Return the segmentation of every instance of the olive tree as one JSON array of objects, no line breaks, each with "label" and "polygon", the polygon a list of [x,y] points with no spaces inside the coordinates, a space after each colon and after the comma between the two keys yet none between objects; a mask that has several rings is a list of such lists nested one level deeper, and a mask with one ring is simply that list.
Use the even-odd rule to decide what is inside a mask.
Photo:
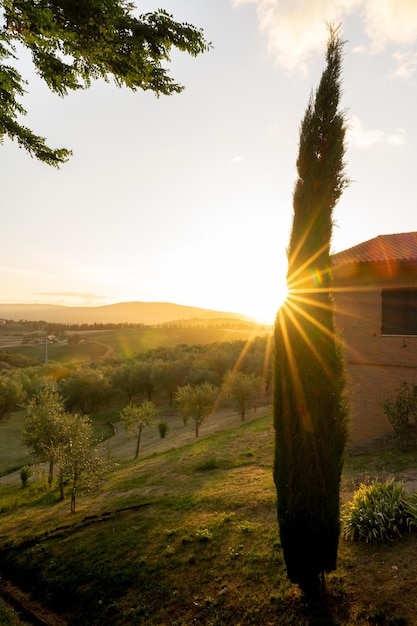
[{"label": "olive tree", "polygon": [[91,419],[85,415],[67,413],[63,422],[63,439],[58,451],[58,461],[60,468],[60,483],[61,499],[64,495],[64,484],[69,483],[71,491],[70,508],[71,514],[75,513],[76,499],[77,492],[81,484],[91,485],[109,468],[109,461],[100,454],[98,447],[94,445],[93,428]]},{"label": "olive tree", "polygon": [[178,388],[175,395],[176,403],[184,420],[184,424],[187,425],[189,418],[193,419],[195,423],[195,436],[199,437],[199,428],[205,419],[213,412],[218,395],[218,389],[209,383],[203,383],[195,386],[188,384]]},{"label": "olive tree", "polygon": [[157,408],[153,401],[145,400],[138,406],[132,403],[125,407],[120,414],[120,416],[125,425],[126,431],[136,433],[136,443],[135,458],[138,458],[142,433],[145,426],[154,427],[154,420],[158,412]]},{"label": "olive tree", "polygon": [[49,467],[48,472],[48,486],[51,488],[54,472],[54,465],[58,460],[61,447],[65,441],[64,424],[66,418],[66,414],[62,398],[54,386],[46,386],[39,391],[30,401],[27,405],[23,431],[23,441],[34,454],[37,461],[48,463]]},{"label": "olive tree", "polygon": [[224,377],[223,386],[226,395],[230,400],[235,409],[239,411],[242,421],[244,420],[248,410],[256,407],[256,401],[260,394],[262,383],[262,378],[253,374],[249,374],[239,371],[228,371]]}]

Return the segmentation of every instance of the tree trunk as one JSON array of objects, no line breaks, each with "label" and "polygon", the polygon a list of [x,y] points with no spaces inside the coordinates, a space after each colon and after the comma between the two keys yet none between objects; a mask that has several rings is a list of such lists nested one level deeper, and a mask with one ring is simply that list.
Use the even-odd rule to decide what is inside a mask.
[{"label": "tree trunk", "polygon": [[51,489],[53,478],[53,473],[54,463],[53,459],[49,461],[48,480],[48,485],[49,489]]},{"label": "tree trunk", "polygon": [[60,472],[59,477],[59,483],[60,501],[63,501],[64,499],[64,481],[63,474],[64,473]]},{"label": "tree trunk", "polygon": [[75,513],[76,493],[76,482],[77,484],[76,478],[74,478],[71,491],[71,506],[70,510],[71,514],[74,514]]},{"label": "tree trunk", "polygon": [[135,455],[135,459],[138,458],[139,454],[140,445],[141,437],[142,427],[140,427],[139,430],[137,439]]}]

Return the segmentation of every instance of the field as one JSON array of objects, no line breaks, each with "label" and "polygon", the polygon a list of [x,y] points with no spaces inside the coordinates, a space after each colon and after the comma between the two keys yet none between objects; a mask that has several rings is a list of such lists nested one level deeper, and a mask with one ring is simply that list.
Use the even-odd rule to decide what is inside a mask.
[{"label": "field", "polygon": [[[129,358],[133,355],[161,347],[171,348],[181,344],[193,345],[214,343],[220,341],[227,341],[244,340],[267,334],[268,329],[254,325],[243,325],[239,327],[228,321],[222,324],[209,326],[201,322],[202,326],[189,324],[183,327],[174,325],[153,327],[116,329],[112,330],[90,330],[71,333],[79,335],[83,342],[71,345],[64,343],[49,343],[47,348],[49,361],[66,362],[84,360],[93,360],[103,357]],[[27,345],[21,345],[21,338],[13,336],[13,341],[4,339],[2,349],[15,354],[19,354],[38,359],[41,364],[45,358],[45,344]]]},{"label": "field", "polygon": [[[338,570],[329,576],[327,602],[313,607],[305,605],[296,588],[286,578],[276,521],[276,496],[272,478],[273,430],[268,406],[242,423],[236,414],[224,409],[202,425],[200,438],[195,440],[190,424],[185,428],[175,411],[166,416],[171,428],[166,440],[159,440],[155,431],[145,431],[141,458],[133,460],[134,443],[119,429],[110,442],[119,466],[93,492],[79,495],[77,514],[69,515],[69,502],[57,502],[56,493],[42,492],[34,479],[24,491],[12,474],[0,479],[1,514],[0,539],[3,578],[13,580],[42,614],[49,625],[142,624],[148,626],[245,626],[292,625],[296,626],[357,625],[414,626],[417,622],[417,602],[415,593],[417,534],[408,535],[389,543],[357,545],[341,540]],[[342,486],[342,500],[350,500],[356,486],[364,480],[394,476],[405,481],[416,477],[417,454],[383,451],[347,457]]]}]

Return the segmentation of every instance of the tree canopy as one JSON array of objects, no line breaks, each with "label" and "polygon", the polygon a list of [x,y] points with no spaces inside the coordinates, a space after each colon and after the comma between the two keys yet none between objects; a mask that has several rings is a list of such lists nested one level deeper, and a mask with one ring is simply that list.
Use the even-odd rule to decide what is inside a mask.
[{"label": "tree canopy", "polygon": [[201,30],[190,24],[175,21],[171,15],[162,10],[135,16],[135,4],[122,0],[0,0],[0,142],[6,136],[18,142],[30,155],[56,167],[68,160],[71,152],[66,148],[53,149],[46,145],[45,139],[20,123],[20,118],[27,113],[19,100],[24,96],[27,82],[16,67],[18,59],[17,52],[20,45],[29,50],[36,70],[52,92],[65,97],[70,91],[88,88],[95,79],[114,80],[119,87],[127,87],[134,91],[138,89],[151,90],[157,95],[168,95],[182,91],[183,87],[172,78],[164,64],[170,61],[172,47],[195,56],[210,47]]}]

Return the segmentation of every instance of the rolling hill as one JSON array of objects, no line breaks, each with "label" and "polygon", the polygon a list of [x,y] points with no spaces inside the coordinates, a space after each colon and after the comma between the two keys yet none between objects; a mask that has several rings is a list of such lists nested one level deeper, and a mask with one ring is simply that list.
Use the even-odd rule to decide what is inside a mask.
[{"label": "rolling hill", "polygon": [[121,303],[94,307],[73,307],[57,305],[39,304],[0,304],[0,319],[13,320],[45,321],[52,323],[76,324],[113,323],[140,323],[148,325],[159,324],[177,320],[198,319],[226,318],[244,320],[248,320],[247,316],[237,313],[225,312],[165,302],[125,302]]}]

